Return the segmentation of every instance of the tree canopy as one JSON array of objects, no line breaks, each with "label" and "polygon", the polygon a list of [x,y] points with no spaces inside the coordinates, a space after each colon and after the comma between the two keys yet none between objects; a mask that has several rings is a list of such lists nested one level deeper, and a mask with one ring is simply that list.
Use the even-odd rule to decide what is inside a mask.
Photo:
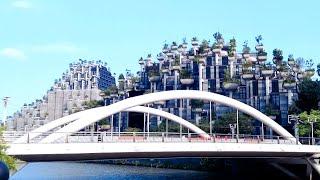
[{"label": "tree canopy", "polygon": [[[219,118],[218,119],[215,123],[213,127],[214,127],[214,132],[217,133],[228,134],[230,133],[230,129],[229,124],[235,124],[236,122],[236,112],[231,112],[225,114]],[[242,134],[251,134],[255,128],[252,126],[253,120],[250,116],[240,113],[239,114],[239,133]]]},{"label": "tree canopy", "polygon": [[12,157],[7,155],[6,152],[6,150],[8,147],[3,139],[3,133],[4,127],[2,127],[4,126],[0,127],[0,161],[2,161],[7,165],[10,170],[16,170],[16,159]]},{"label": "tree canopy", "polygon": [[299,135],[302,136],[310,136],[311,131],[311,127],[310,122],[315,122],[314,124],[314,134],[317,138],[318,137],[320,136],[320,127],[317,122],[319,122],[320,120],[320,110],[311,110],[309,114],[307,111],[305,111],[302,113],[300,113],[299,117],[302,122],[302,123],[299,124]]},{"label": "tree canopy", "polygon": [[320,100],[320,81],[313,81],[310,79],[305,79],[299,84],[298,89],[298,99],[295,103],[295,105],[298,109],[299,113],[302,112],[306,111],[309,112],[313,109],[317,109],[320,107],[318,107]]}]

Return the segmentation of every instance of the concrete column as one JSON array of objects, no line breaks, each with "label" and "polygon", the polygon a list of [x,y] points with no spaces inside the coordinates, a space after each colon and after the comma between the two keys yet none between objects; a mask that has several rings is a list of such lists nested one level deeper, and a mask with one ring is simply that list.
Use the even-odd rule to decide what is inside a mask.
[{"label": "concrete column", "polygon": [[166,86],[167,74],[165,72],[164,77],[164,85],[163,90],[166,91]]},{"label": "concrete column", "polygon": [[[161,123],[161,117],[159,116],[157,116],[157,126],[158,128]],[[157,109],[159,110],[163,110],[161,108],[161,105],[158,105]]]},{"label": "concrete column", "polygon": [[230,63],[230,77],[233,77],[234,64],[233,61],[229,61]]},{"label": "concrete column", "polygon": [[178,79],[178,70],[174,70],[174,90],[177,90],[177,86],[178,82],[177,83]]},{"label": "concrete column", "polygon": [[265,81],[266,85],[265,83],[266,87],[266,104],[268,105],[269,104],[270,94],[269,96],[270,92],[270,81],[269,76],[267,76],[265,77]]},{"label": "concrete column", "polygon": [[292,103],[292,98],[293,94],[291,89],[288,89],[288,108]]},{"label": "concrete column", "polygon": [[199,91],[202,91],[203,89],[203,65],[199,63]]}]

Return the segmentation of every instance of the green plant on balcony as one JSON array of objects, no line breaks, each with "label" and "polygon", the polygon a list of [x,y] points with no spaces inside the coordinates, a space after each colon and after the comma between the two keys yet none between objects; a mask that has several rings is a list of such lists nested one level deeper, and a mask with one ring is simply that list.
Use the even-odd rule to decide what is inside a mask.
[{"label": "green plant on balcony", "polygon": [[288,62],[294,62],[295,60],[293,56],[293,54],[289,54],[288,57]]},{"label": "green plant on balcony", "polygon": [[111,85],[108,89],[110,92],[110,94],[117,94],[118,93],[118,89],[117,86],[113,85],[112,87]]},{"label": "green plant on balcony", "polygon": [[221,49],[221,47],[219,43],[215,42],[214,42],[212,46],[212,50],[217,49]]},{"label": "green plant on balcony", "polygon": [[320,62],[317,66],[317,71],[319,77],[320,75]]},{"label": "green plant on balcony", "polygon": [[202,108],[204,104],[202,100],[194,99],[193,100],[192,98],[191,103],[192,108]]},{"label": "green plant on balcony", "polygon": [[166,42],[163,47],[163,49],[168,49],[169,46]]},{"label": "green plant on balcony", "polygon": [[270,104],[266,106],[265,110],[265,114],[268,116],[276,116],[280,114],[279,109],[274,106],[275,105]]},{"label": "green plant on balcony", "polygon": [[236,46],[236,39],[233,37],[234,38],[230,39],[229,44],[229,46],[235,48]]},{"label": "green plant on balcony", "polygon": [[277,65],[277,70],[281,72],[289,72],[289,68],[287,64],[287,62],[282,62],[281,64]]},{"label": "green plant on balcony", "polygon": [[289,76],[285,78],[283,82],[286,83],[292,84],[290,83],[295,83],[295,80],[294,76],[290,75]]},{"label": "green plant on balcony", "polygon": [[273,52],[273,60],[274,64],[278,65],[282,63],[283,58],[283,54],[282,56],[283,53],[282,50],[278,49],[274,49]]},{"label": "green plant on balcony", "polygon": [[233,39],[230,39],[228,52],[228,56],[230,57],[234,57],[235,56],[236,48],[236,42],[235,38],[231,38]]},{"label": "green plant on balcony", "polygon": [[120,80],[124,80],[125,79],[123,74],[121,73],[118,78]]},{"label": "green plant on balcony", "polygon": [[151,77],[160,76],[160,72],[156,70],[150,70],[148,74],[150,78]]},{"label": "green plant on balcony", "polygon": [[261,42],[263,38],[262,39],[262,35],[259,35],[255,37],[255,39],[257,43],[259,46],[263,46],[262,42]]},{"label": "green plant on balcony", "polygon": [[176,56],[173,62],[172,61],[172,66],[180,66],[180,60],[179,56]]},{"label": "green plant on balcony", "polygon": [[314,68],[312,68],[314,64],[312,59],[308,59],[310,60],[306,60],[305,67],[306,65],[306,71],[315,71]]},{"label": "green plant on balcony", "polygon": [[256,54],[259,56],[267,56],[267,52],[266,52],[263,50],[260,51]]},{"label": "green plant on balcony", "polygon": [[131,79],[131,83],[134,84],[138,82],[139,82],[139,77],[135,76],[132,76]]},{"label": "green plant on balcony", "polygon": [[233,77],[232,78],[230,72],[227,68],[224,72],[224,82],[223,80],[224,84],[227,83],[237,83],[237,85],[240,81],[237,79]]},{"label": "green plant on balcony", "polygon": [[273,68],[272,64],[269,62],[265,64],[261,64],[260,67],[261,70],[272,70]]},{"label": "green plant on balcony", "polygon": [[250,69],[251,70],[252,69],[252,65],[253,65],[251,61],[246,61],[242,63],[242,68],[245,69]]},{"label": "green plant on balcony", "polygon": [[248,41],[245,41],[243,45],[243,51],[242,49],[243,54],[249,54],[251,49],[250,48],[248,45]]},{"label": "green plant on balcony", "polygon": [[198,55],[196,55],[193,60],[194,63],[199,64],[200,60],[201,57]]},{"label": "green plant on balcony", "polygon": [[213,34],[213,36],[215,40],[215,42],[217,42],[219,44],[223,44],[224,42],[224,40],[221,33],[219,32],[217,32]]},{"label": "green plant on balcony", "polygon": [[111,92],[109,88],[103,91],[104,94],[103,95],[107,97],[110,96]]},{"label": "green plant on balcony", "polygon": [[190,79],[191,78],[191,74],[188,70],[184,69],[183,68],[180,72],[180,79]]},{"label": "green plant on balcony", "polygon": [[182,39],[183,43],[183,44],[187,44],[187,38],[185,37]]},{"label": "green plant on balcony", "polygon": [[197,37],[193,37],[192,40],[192,44],[193,46],[198,44],[198,40]]},{"label": "green plant on balcony", "polygon": [[200,54],[204,53],[207,48],[209,48],[209,42],[207,40],[203,40],[199,48],[199,54]]}]

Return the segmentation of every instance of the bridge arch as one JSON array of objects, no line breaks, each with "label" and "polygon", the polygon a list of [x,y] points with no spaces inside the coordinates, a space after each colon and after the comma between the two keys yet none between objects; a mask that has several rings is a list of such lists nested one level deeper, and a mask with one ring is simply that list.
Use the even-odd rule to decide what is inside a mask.
[{"label": "bridge arch", "polygon": [[[256,109],[248,105],[234,99],[221,95],[214,93],[202,91],[190,90],[174,90],[172,91],[165,91],[147,94],[126,99],[110,105],[104,107],[100,107],[83,111],[83,116],[78,120],[73,122],[58,130],[57,132],[69,132],[71,133],[76,132],[89,125],[113,114],[115,114],[132,107],[145,104],[159,101],[175,99],[183,99],[187,98],[192,99],[198,99],[211,101],[231,107],[239,110],[251,116],[260,121],[277,133],[285,138],[290,140],[295,141],[295,139],[291,134],[278,124],[267,116]],[[53,141],[62,137],[64,135],[61,133],[56,133],[50,135],[40,142],[49,143]]]},{"label": "bridge arch", "polygon": [[[148,113],[166,118],[175,122],[182,125],[182,126],[187,128],[205,138],[210,138],[210,136],[205,132],[195,125],[178,116],[175,115],[164,111],[152,108],[141,106],[135,106],[137,107],[132,107],[128,109],[126,109],[123,111],[131,112]],[[27,135],[25,135],[15,141],[14,143],[19,143],[26,142],[28,138],[30,140],[42,134],[60,126],[77,120],[80,118],[84,111],[79,112],[50,122],[36,129],[35,129],[29,133],[29,138]]]}]

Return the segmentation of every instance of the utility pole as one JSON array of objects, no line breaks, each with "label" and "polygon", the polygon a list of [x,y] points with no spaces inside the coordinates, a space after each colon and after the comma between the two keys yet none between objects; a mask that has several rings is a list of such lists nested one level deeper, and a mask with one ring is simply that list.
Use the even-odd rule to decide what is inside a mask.
[{"label": "utility pole", "polygon": [[7,120],[7,108],[8,102],[10,97],[4,97],[3,100],[4,111],[3,114],[3,119],[1,123],[3,123],[3,125],[5,125]]}]

